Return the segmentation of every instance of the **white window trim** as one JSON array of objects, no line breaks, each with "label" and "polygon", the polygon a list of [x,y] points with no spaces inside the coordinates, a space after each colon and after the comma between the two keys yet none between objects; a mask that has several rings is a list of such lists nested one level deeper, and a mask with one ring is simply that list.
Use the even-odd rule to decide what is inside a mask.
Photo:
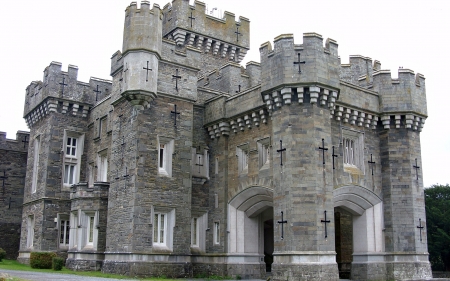
[{"label": "white window trim", "polygon": [[213,237],[213,244],[216,245],[220,245],[220,222],[216,221],[214,222]]},{"label": "white window trim", "polygon": [[[83,154],[84,148],[84,143],[85,135],[81,133],[67,130],[64,130],[63,143],[63,155],[64,153],[62,168],[63,166],[62,173],[62,178],[63,186],[68,187],[72,186],[74,184],[78,183],[80,179],[80,171],[79,167],[81,166],[81,159]],[[67,143],[67,138],[77,138],[76,152],[75,156],[70,155],[66,155]],[[65,173],[66,165],[74,165],[75,167],[73,182],[73,184],[65,183]]]},{"label": "white window trim", "polygon": [[88,183],[89,187],[93,187],[94,186],[95,172],[95,166],[94,162],[92,162],[88,164],[88,168],[89,178]]},{"label": "white window trim", "polygon": [[79,240],[80,235],[79,232],[82,229],[80,228],[79,227],[80,224],[79,219],[80,215],[78,210],[70,213],[70,220],[71,228],[70,230],[71,232],[69,236],[69,248],[76,248],[78,251],[78,245],[80,245]]},{"label": "white window trim", "polygon": [[[97,249],[98,241],[98,211],[86,211],[83,213],[83,217],[82,230],[83,230],[82,237],[82,244],[84,249],[92,249],[96,250]],[[91,217],[93,220],[92,227],[93,241],[91,242],[89,241],[91,228],[90,221]]]},{"label": "white window trim", "polygon": [[195,217],[191,219],[191,247],[198,247],[199,245],[199,221],[197,217]]},{"label": "white window trim", "polygon": [[249,144],[247,143],[245,144],[239,145],[236,149],[236,154],[238,161],[238,168],[239,174],[248,174],[249,151]]},{"label": "white window trim", "polygon": [[264,138],[257,141],[258,154],[259,162],[259,169],[266,169],[270,168],[271,156],[271,150],[270,137],[266,137],[268,138]]},{"label": "white window trim", "polygon": [[31,193],[36,193],[37,187],[37,182],[39,169],[39,165],[40,145],[40,136],[36,136],[36,137],[34,140],[34,152],[33,171],[32,180]]},{"label": "white window trim", "polygon": [[[66,249],[67,249],[70,243],[70,223],[69,216],[62,214],[57,214],[58,228],[58,240],[59,248]],[[61,243],[61,235],[63,235],[63,243]],[[64,226],[63,230],[62,226]]]},{"label": "white window trim", "polygon": [[97,154],[97,181],[100,182],[108,182],[108,177],[107,179],[108,171],[108,163],[107,150],[103,150]]},{"label": "white window trim", "polygon": [[[193,218],[191,220],[191,248],[193,248],[202,251],[206,251],[206,230],[208,229],[207,225],[208,223],[208,213],[204,213],[202,214],[193,214]],[[195,218],[197,220],[196,231],[195,233],[194,231],[194,226],[195,228],[194,222]],[[197,241],[194,241],[194,234],[196,234],[195,240]]]},{"label": "white window trim", "polygon": [[[364,132],[359,131],[347,128],[342,128],[342,146],[344,170],[354,169],[357,168],[363,173],[365,168],[364,161]],[[353,150],[350,149],[353,148]]]},{"label": "white window trim", "polygon": [[[158,139],[158,173],[161,175],[172,177],[172,155],[174,151],[174,140],[170,138],[159,136]],[[161,166],[161,162],[162,160],[162,164]],[[164,146],[164,148],[161,147]]]},{"label": "white window trim", "polygon": [[27,218],[27,248],[33,248],[34,244],[34,233],[35,223],[35,219],[34,215],[29,215]]},{"label": "white window trim", "polygon": [[[158,250],[173,251],[173,229],[175,225],[175,209],[169,210],[165,208],[157,208],[152,208],[152,214],[151,219],[152,227],[152,245],[154,249]],[[157,214],[165,214],[164,227],[165,227],[164,232],[164,243],[155,242],[153,237],[155,233],[155,225],[154,216]],[[159,230],[158,228],[158,233],[160,233]]]}]

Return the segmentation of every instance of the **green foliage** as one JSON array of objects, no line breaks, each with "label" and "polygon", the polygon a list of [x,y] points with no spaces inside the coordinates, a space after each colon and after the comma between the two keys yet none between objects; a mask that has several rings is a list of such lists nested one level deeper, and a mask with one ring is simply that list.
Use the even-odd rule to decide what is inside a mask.
[{"label": "green foliage", "polygon": [[450,271],[450,186],[448,185],[434,185],[424,190],[425,194],[425,206],[426,208],[428,247],[432,269],[435,271]]},{"label": "green foliage", "polygon": [[0,263],[6,256],[6,251],[4,249],[0,248]]},{"label": "green foliage", "polygon": [[59,257],[53,257],[52,260],[52,266],[53,270],[58,271],[62,270],[64,263],[64,259]]},{"label": "green foliage", "polygon": [[32,268],[47,269],[51,269],[52,267],[52,258],[57,257],[56,253],[50,252],[32,252],[30,256],[30,265]]}]

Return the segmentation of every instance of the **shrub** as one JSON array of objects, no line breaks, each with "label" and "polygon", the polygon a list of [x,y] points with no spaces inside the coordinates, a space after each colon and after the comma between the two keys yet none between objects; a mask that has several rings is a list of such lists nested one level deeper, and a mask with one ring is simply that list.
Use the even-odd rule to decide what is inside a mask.
[{"label": "shrub", "polygon": [[52,267],[52,258],[57,256],[55,253],[51,252],[32,252],[30,256],[30,265],[32,268],[47,269],[51,269]]},{"label": "shrub", "polygon": [[53,270],[57,271],[62,270],[63,265],[64,263],[64,259],[59,257],[53,257],[52,260],[52,266]]},{"label": "shrub", "polygon": [[6,256],[6,251],[1,248],[0,249],[0,263]]}]

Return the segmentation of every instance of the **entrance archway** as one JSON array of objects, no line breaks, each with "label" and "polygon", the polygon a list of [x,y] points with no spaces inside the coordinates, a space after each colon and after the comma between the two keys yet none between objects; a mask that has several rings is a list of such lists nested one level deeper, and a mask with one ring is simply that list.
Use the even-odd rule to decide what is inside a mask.
[{"label": "entrance archway", "polygon": [[228,248],[228,253],[237,257],[243,257],[246,263],[258,263],[265,268],[265,272],[270,272],[273,259],[272,255],[274,247],[273,236],[273,193],[272,189],[258,186],[254,186],[246,189],[237,194],[229,203],[228,213],[229,223]]},{"label": "entrance archway", "polygon": [[[333,191],[333,199],[335,210],[335,220],[337,261],[339,266],[340,274],[342,278],[354,277],[366,269],[368,264],[372,262],[379,262],[384,248],[383,231],[383,213],[382,200],[373,192],[363,187],[357,186],[344,186]],[[352,240],[350,245],[349,237],[345,233],[351,232]],[[349,269],[348,262],[350,261],[349,250],[351,253],[351,266]]]}]

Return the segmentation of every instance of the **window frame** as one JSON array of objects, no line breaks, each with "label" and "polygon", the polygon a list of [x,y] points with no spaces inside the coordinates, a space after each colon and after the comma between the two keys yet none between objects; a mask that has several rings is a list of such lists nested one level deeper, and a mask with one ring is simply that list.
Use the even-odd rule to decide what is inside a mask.
[{"label": "window frame", "polygon": [[29,215],[27,218],[27,248],[31,248],[32,249],[34,245],[34,236],[35,220],[35,216],[33,215]]},{"label": "window frame", "polygon": [[199,218],[195,217],[191,219],[191,247],[199,247]]},{"label": "window frame", "polygon": [[249,144],[247,143],[243,144],[242,144],[236,147],[236,154],[238,162],[238,169],[239,175],[243,175],[248,174],[249,164]]},{"label": "window frame", "polygon": [[214,222],[213,237],[213,244],[216,245],[220,245],[220,222],[216,221]]},{"label": "window frame", "polygon": [[158,174],[171,177],[172,175],[172,155],[174,151],[174,140],[170,138],[159,136],[158,139],[158,165],[157,163],[158,170]]},{"label": "window frame", "polygon": [[364,173],[365,166],[364,163],[364,152],[365,154],[364,145],[364,132],[359,131],[349,128],[342,128],[342,151],[344,170],[351,171],[357,168],[360,172]]},{"label": "window frame", "polygon": [[271,160],[271,150],[272,148],[271,141],[270,137],[266,137],[261,139],[257,141],[258,154],[259,162],[259,169],[265,169],[270,168]]},{"label": "window frame", "polygon": [[108,153],[107,149],[97,153],[97,182],[108,182]]},{"label": "window frame", "polygon": [[37,185],[39,168],[39,160],[41,145],[40,135],[39,135],[35,137],[34,142],[34,150],[33,169],[32,182],[31,189],[31,193],[36,193],[37,189]]},{"label": "window frame", "polygon": [[[70,233],[71,227],[70,220],[69,216],[65,215],[62,215],[58,214],[58,240],[59,248],[68,248],[70,243]],[[61,240],[63,240],[62,244]]]},{"label": "window frame", "polygon": [[[153,245],[156,246],[167,246],[167,213],[166,213],[156,212],[158,213],[154,213],[153,234]],[[161,218],[162,217],[164,217],[163,225],[161,229]],[[162,230],[163,235],[162,236],[162,243],[161,240],[161,230]],[[158,217],[158,219],[155,218]],[[156,226],[154,225],[157,224]],[[156,242],[155,240],[156,237]]]},{"label": "window frame", "polygon": [[[84,141],[85,135],[79,132],[64,130],[63,143],[63,152],[62,177],[62,183],[63,187],[70,187],[75,184],[79,183],[80,175],[81,159],[83,154],[84,146]],[[70,174],[66,174],[66,169],[71,169],[70,166],[73,166],[73,172],[71,182],[67,176]],[[68,149],[70,149],[70,154],[66,154]],[[75,145],[73,145],[73,140],[76,139]]]}]

